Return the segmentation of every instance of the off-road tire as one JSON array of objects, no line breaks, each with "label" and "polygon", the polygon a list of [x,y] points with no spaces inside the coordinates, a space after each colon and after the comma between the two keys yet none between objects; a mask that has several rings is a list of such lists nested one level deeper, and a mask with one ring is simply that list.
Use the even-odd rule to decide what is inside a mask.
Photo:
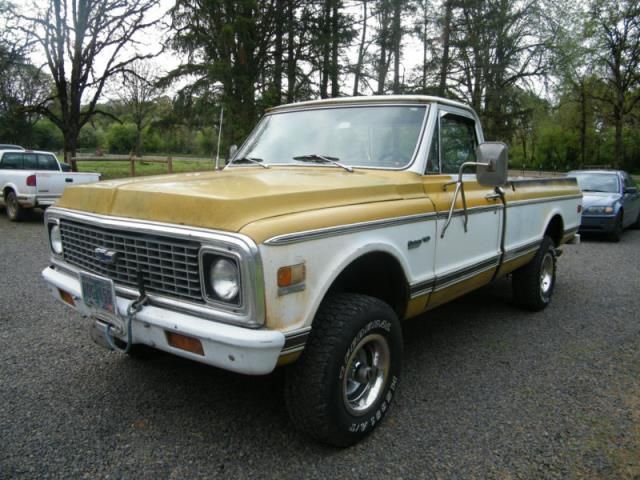
[{"label": "off-road tire", "polygon": [[541,244],[533,259],[526,265],[520,268],[513,273],[512,280],[512,288],[514,301],[521,307],[531,311],[540,311],[547,307],[551,300],[555,286],[556,278],[556,259],[555,246],[552,239],[548,236],[544,236]]},{"label": "off-road tire", "polygon": [[621,211],[616,217],[615,224],[613,229],[608,235],[608,239],[613,242],[619,242],[621,238],[624,229],[623,224],[623,215]]},{"label": "off-road tire", "polygon": [[5,200],[5,206],[7,215],[10,221],[16,222],[21,220],[25,217],[26,211],[18,202],[17,197],[14,191],[10,190],[6,195]]},{"label": "off-road tire", "polygon": [[[296,428],[318,441],[339,447],[346,447],[356,443],[368,435],[385,416],[396,393],[401,369],[402,345],[402,332],[397,316],[390,306],[379,299],[359,294],[337,294],[325,299],[321,305],[314,321],[312,330],[300,359],[287,369],[285,384],[285,401],[291,420]],[[361,345],[370,346],[372,340],[388,346],[388,369],[371,369],[376,373],[366,376],[372,378],[381,372],[384,379],[378,389],[371,388],[368,392],[373,392],[370,405],[366,400],[367,396],[363,394],[365,409],[354,413],[353,392],[348,386],[359,385],[364,388],[366,383],[374,381],[369,378],[361,384],[348,382],[366,361],[356,363],[354,358],[368,349]]]}]

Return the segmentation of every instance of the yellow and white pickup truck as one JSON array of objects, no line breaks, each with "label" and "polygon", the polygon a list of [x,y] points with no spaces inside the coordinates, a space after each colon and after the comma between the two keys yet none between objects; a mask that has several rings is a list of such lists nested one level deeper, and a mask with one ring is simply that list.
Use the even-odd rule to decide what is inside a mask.
[{"label": "yellow and white pickup truck", "polygon": [[533,312],[548,306],[554,289],[559,246],[577,239],[582,197],[574,179],[508,179],[506,145],[485,142],[478,116],[466,105],[441,98],[421,96],[387,96],[333,99],[286,105],[269,110],[223,171],[119,180],[68,188],[57,205],[47,210],[45,219],[52,257],[42,274],[54,296],[90,318],[92,337],[100,344],[133,354],[148,346],[217,367],[246,374],[265,374],[287,364],[285,402],[294,425],[318,440],[340,446],[351,445],[370,433],[386,414],[399,386],[402,351],[402,322],[511,273],[515,301]]}]

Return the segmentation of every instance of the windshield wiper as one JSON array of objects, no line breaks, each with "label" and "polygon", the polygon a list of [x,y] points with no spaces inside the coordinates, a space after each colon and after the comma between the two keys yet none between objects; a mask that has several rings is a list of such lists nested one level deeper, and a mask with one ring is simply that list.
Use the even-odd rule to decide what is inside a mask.
[{"label": "windshield wiper", "polygon": [[262,164],[263,160],[262,158],[250,157],[240,157],[242,158],[235,159],[230,163],[250,163],[258,165],[266,169],[270,169],[270,166],[266,164]]},{"label": "windshield wiper", "polygon": [[343,164],[339,162],[339,158],[335,157],[328,156],[316,154],[310,154],[306,155],[294,156],[293,159],[299,161],[317,163],[329,163],[335,165],[344,169],[349,172],[353,172],[353,168],[349,166]]}]

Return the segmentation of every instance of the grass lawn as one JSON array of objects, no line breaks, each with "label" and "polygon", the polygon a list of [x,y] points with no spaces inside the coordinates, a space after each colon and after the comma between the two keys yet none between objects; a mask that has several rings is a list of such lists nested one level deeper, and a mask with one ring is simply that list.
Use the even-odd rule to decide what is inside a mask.
[{"label": "grass lawn", "polygon": [[[102,180],[130,177],[130,165],[128,161],[79,161],[78,166],[79,172],[95,172],[102,173]],[[173,160],[173,172],[178,173],[198,171],[206,171],[213,170],[214,166],[213,162],[181,160]],[[159,163],[146,163],[136,162],[135,169],[136,173],[136,177],[141,176],[167,174],[167,165]]]}]

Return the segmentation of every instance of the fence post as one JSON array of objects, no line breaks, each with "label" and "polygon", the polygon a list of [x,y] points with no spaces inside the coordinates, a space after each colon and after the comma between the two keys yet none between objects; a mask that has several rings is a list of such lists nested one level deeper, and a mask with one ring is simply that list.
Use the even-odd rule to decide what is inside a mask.
[{"label": "fence post", "polygon": [[167,160],[168,168],[168,173],[173,173],[172,158],[170,155]]},{"label": "fence post", "polygon": [[135,177],[135,157],[132,155],[131,154],[129,158],[130,164],[130,175],[131,177]]}]

